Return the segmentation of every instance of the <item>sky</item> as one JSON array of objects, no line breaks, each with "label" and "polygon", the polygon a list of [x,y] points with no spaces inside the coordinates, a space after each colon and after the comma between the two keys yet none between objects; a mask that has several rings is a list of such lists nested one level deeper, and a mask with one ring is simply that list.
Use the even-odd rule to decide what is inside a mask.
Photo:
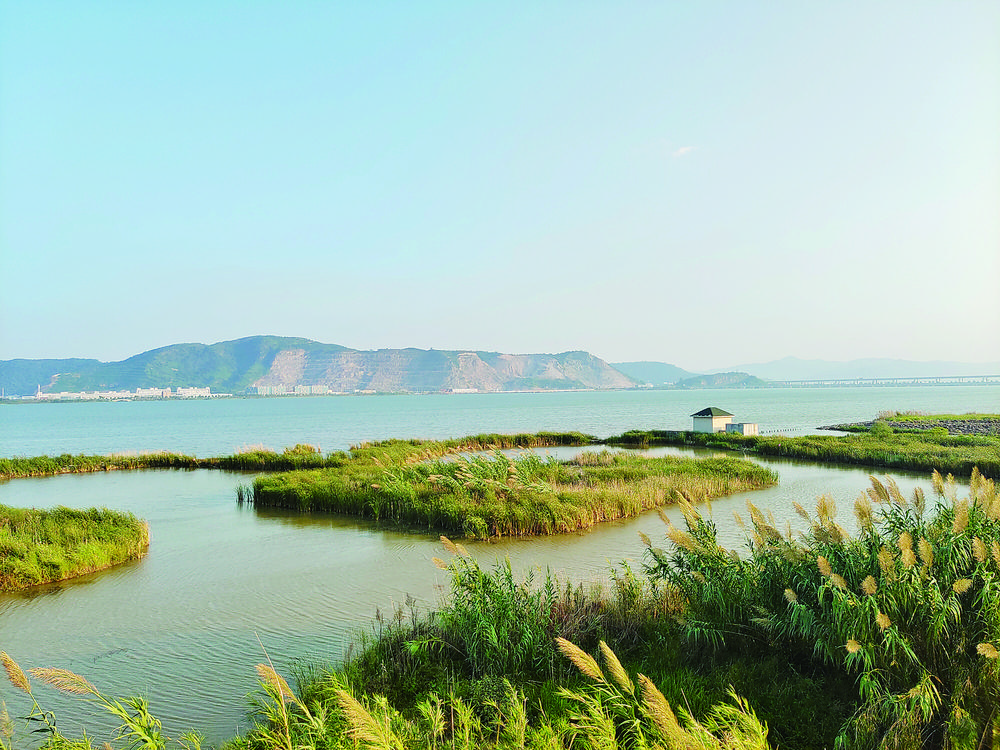
[{"label": "sky", "polygon": [[259,334],[298,336],[364,350],[407,347],[533,353],[586,350],[610,362],[654,360],[698,370],[784,358],[1000,361],[1000,3],[991,0],[660,2],[523,2],[117,1],[0,0],[0,359],[80,357],[114,361],[176,342],[212,343]]}]

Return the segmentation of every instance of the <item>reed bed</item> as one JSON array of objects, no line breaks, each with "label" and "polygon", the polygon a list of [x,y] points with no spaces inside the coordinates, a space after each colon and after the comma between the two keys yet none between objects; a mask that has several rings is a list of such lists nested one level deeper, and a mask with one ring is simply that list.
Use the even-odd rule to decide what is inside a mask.
[{"label": "reed bed", "polygon": [[926,472],[936,471],[968,478],[976,468],[985,476],[1000,479],[1000,435],[952,435],[943,430],[912,432],[896,430],[877,422],[870,430],[849,435],[769,436],[745,436],[722,433],[700,433],[681,431],[632,431],[606,440],[608,444],[635,447],[650,447],[658,445],[686,445],[705,446],[766,456],[801,459],[823,462]]},{"label": "reed bed", "polygon": [[369,454],[405,456],[409,460],[418,460],[422,457],[437,457],[461,451],[482,451],[497,448],[506,449],[569,445],[588,445],[597,442],[597,438],[577,432],[558,433],[542,432],[533,434],[482,434],[459,439],[439,441],[415,440],[390,440],[360,444],[351,448],[351,452],[337,451],[325,454],[316,446],[299,444],[279,452],[260,446],[247,446],[232,455],[202,458],[164,451],[106,455],[62,454],[57,456],[15,457],[0,457],[0,480],[74,473],[88,473],[104,471],[172,468],[267,472],[340,467],[354,454],[361,457]]},{"label": "reed bed", "polygon": [[605,521],[629,517],[687,496],[697,501],[773,485],[778,479],[772,471],[749,462],[732,458],[698,460],[673,457],[652,458],[611,452],[585,453],[573,461],[560,461],[530,453],[511,458],[495,445],[491,455],[441,457],[486,446],[478,439],[435,444],[416,441],[387,441],[351,449],[351,458],[335,469],[289,472],[255,478],[251,499],[256,508],[275,507],[305,511],[335,512],[437,530],[449,534],[480,538],[550,534],[582,530]]},{"label": "reed bed", "polygon": [[169,452],[99,455],[79,455],[67,454],[49,456],[0,458],[0,480],[5,479],[48,476],[62,474],[125,470],[160,469],[215,469],[237,471],[280,471],[337,466],[347,457],[342,451],[324,455],[315,447],[301,444],[278,452],[258,447],[227,456],[202,458]]},{"label": "reed bed", "polygon": [[77,510],[61,507],[50,510],[20,509],[0,506],[0,591],[12,591],[61,580],[104,569],[142,556],[149,547],[148,525],[131,514],[102,509]]}]

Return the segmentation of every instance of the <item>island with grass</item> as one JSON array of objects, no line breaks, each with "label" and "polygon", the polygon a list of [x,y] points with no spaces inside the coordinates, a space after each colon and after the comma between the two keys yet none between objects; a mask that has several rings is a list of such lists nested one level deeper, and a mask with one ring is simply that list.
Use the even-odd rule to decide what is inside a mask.
[{"label": "island with grass", "polygon": [[149,532],[147,524],[130,513],[96,508],[81,510],[59,507],[50,510],[18,509],[0,505],[0,592],[15,591],[43,584],[57,582],[102,570],[143,556],[149,545]]}]

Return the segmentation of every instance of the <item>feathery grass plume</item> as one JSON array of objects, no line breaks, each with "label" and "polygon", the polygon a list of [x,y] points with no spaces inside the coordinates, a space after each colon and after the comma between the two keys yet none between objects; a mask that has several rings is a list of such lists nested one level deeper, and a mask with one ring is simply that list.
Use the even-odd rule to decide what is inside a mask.
[{"label": "feathery grass plume", "polygon": [[432,561],[435,566],[440,569],[444,570],[448,570],[448,564],[439,558],[435,556],[436,557],[432,557]]},{"label": "feathery grass plume", "polygon": [[561,637],[555,639],[557,647],[561,653],[573,663],[584,675],[597,682],[607,683],[603,673],[596,661],[588,654],[571,642]]},{"label": "feathery grass plume", "polygon": [[784,588],[784,596],[786,600],[790,603],[797,603],[798,597],[795,591],[790,588]]},{"label": "feathery grass plume", "polygon": [[[889,495],[892,502],[901,507],[906,506],[906,501],[895,480],[892,477],[886,476],[886,482]],[[922,509],[918,512],[922,513]]]},{"label": "feathery grass plume", "polygon": [[972,468],[972,471],[970,477],[970,495],[974,502],[978,501],[983,483],[983,477],[979,470],[978,466]]},{"label": "feathery grass plume", "polygon": [[733,513],[734,521],[739,529],[745,532],[747,529],[746,523],[740,514],[734,510]]},{"label": "feathery grass plume", "polygon": [[867,491],[867,493],[875,503],[885,503],[889,502],[889,493],[884,484],[873,475],[869,475],[869,479],[871,486]]},{"label": "feathery grass plume", "polygon": [[31,675],[60,691],[80,695],[98,695],[97,689],[87,680],[83,677],[65,669],[53,668],[33,668],[29,669]]},{"label": "feathery grass plume", "polygon": [[986,658],[993,659],[1000,657],[1000,653],[994,645],[987,642],[977,644],[977,653]]},{"label": "feathery grass plume", "polygon": [[[7,738],[9,749],[11,746],[10,741],[14,733],[14,726],[4,702],[0,701],[0,734]],[[3,742],[0,742],[0,746],[2,746]]]},{"label": "feathery grass plume", "polygon": [[980,537],[974,537],[972,544],[973,555],[978,563],[984,563],[989,555],[985,544]]},{"label": "feathery grass plume", "polygon": [[862,494],[855,502],[854,507],[855,515],[861,528],[867,530],[871,529],[874,524],[874,516],[873,507],[868,497]]},{"label": "feathery grass plume", "polygon": [[996,566],[1000,567],[1000,544],[997,540],[993,540],[991,544],[991,555],[993,559]]},{"label": "feathery grass plume", "polygon": [[848,653],[852,654],[856,653],[862,649],[861,643],[854,639],[849,639],[845,646]]},{"label": "feathery grass plume", "polygon": [[678,740],[683,738],[685,734],[668,702],[654,683],[642,673],[637,676],[643,701],[643,707],[647,716],[659,730],[665,739],[672,741],[679,747]]},{"label": "feathery grass plume", "polygon": [[812,520],[809,514],[801,504],[797,502],[793,502],[793,507],[797,514],[801,517],[806,521],[810,521]]},{"label": "feathery grass plume", "polygon": [[918,548],[921,560],[925,566],[929,568],[932,567],[934,556],[932,544],[925,538],[921,538],[918,544]]},{"label": "feathery grass plume", "polygon": [[635,690],[634,685],[628,674],[613,651],[607,645],[602,639],[599,643],[599,648],[602,654],[606,666],[614,682],[627,693],[634,695]]},{"label": "feathery grass plume", "polygon": [[686,531],[679,529],[672,524],[668,522],[666,534],[669,539],[679,546],[690,552],[698,552],[698,545],[693,535]]},{"label": "feathery grass plume", "polygon": [[826,557],[819,555],[817,558],[817,565],[820,572],[824,577],[830,577],[832,574],[832,568],[830,562]]},{"label": "feathery grass plume", "polygon": [[932,488],[936,495],[943,497],[945,493],[944,485],[944,481],[940,473],[937,469],[934,469],[932,473]]},{"label": "feathery grass plume", "polygon": [[889,580],[895,580],[896,572],[895,559],[891,550],[888,546],[883,545],[878,554],[878,560],[880,568],[884,576]]},{"label": "feathery grass plume", "polygon": [[846,580],[838,574],[834,573],[830,574],[830,579],[833,584],[842,590],[846,590],[848,587]]},{"label": "feathery grass plume", "polygon": [[903,565],[908,569],[913,567],[916,562],[916,557],[913,548],[913,542],[912,537],[909,532],[903,532],[898,539],[898,545],[901,551]]},{"label": "feathery grass plume", "polygon": [[651,541],[649,536],[643,532],[640,531],[639,534],[640,541],[648,548],[652,547]]},{"label": "feathery grass plume", "polygon": [[457,550],[458,555],[465,558],[469,557],[469,553],[467,549],[460,543],[454,543]]},{"label": "feathery grass plume", "polygon": [[862,582],[862,589],[866,595],[871,596],[877,592],[877,584],[876,580],[873,576],[869,575]]},{"label": "feathery grass plume", "polygon": [[706,583],[706,577],[699,571],[695,570],[689,572],[692,579],[703,585]]},{"label": "feathery grass plume", "polygon": [[450,554],[458,556],[459,554],[458,549],[454,543],[444,535],[441,535],[439,540],[442,545]]},{"label": "feathery grass plume", "polygon": [[391,750],[403,747],[392,731],[387,716],[385,723],[380,722],[365,709],[350,693],[343,689],[336,689],[335,694],[337,703],[348,725],[347,736],[375,750]]},{"label": "feathery grass plume", "polygon": [[888,616],[883,613],[884,612],[879,611],[876,616],[876,622],[879,628],[883,631],[887,630],[891,625],[891,621]]},{"label": "feathery grass plume", "polygon": [[271,687],[281,696],[282,700],[297,702],[296,697],[283,677],[277,673],[271,665],[261,663],[256,665],[256,670],[259,678],[262,682]]},{"label": "feathery grass plume", "polygon": [[836,506],[832,496],[827,493],[817,498],[816,510],[819,521],[824,526],[830,523],[836,515]]},{"label": "feathery grass plume", "polygon": [[959,535],[963,533],[969,524],[970,517],[968,500],[963,500],[955,506],[955,515],[953,521],[952,530],[955,535]]},{"label": "feathery grass plume", "polygon": [[953,590],[956,594],[964,594],[972,585],[972,580],[967,578],[963,578],[955,581],[952,586]]},{"label": "feathery grass plume", "polygon": [[13,686],[30,695],[31,691],[30,683],[26,675],[16,662],[4,651],[0,651],[0,659],[7,674],[9,680]]}]

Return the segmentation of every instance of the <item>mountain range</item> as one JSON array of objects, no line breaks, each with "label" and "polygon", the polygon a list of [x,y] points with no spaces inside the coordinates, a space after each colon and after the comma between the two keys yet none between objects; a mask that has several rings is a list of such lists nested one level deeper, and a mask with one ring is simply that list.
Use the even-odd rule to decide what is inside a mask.
[{"label": "mountain range", "polygon": [[24,359],[0,360],[0,388],[5,396],[33,396],[36,392],[133,391],[138,388],[209,387],[215,393],[282,393],[310,387],[337,392],[370,392],[513,391],[567,389],[614,389],[644,387],[714,388],[767,386],[767,381],[869,378],[1000,375],[1000,363],[921,362],[887,359],[863,359],[844,362],[787,358],[771,362],[741,365],[707,373],[692,372],[668,363],[649,361],[609,363],[587,352],[575,351],[552,354],[505,354],[496,352],[425,350],[412,348],[365,351],[299,338],[271,336],[253,336],[209,345],[194,343],[172,345],[142,353],[119,362],[102,362],[95,359]]},{"label": "mountain range", "polygon": [[319,386],[334,392],[386,392],[499,391],[571,389],[612,389],[637,387],[638,383],[588,352],[519,355],[490,352],[389,349],[362,351],[300,338],[255,336],[216,344],[177,344],[145,352],[122,361],[108,363],[87,359],[14,360],[0,361],[0,385],[8,396],[87,391],[133,391],[138,388],[209,387],[216,393],[272,392],[291,392],[298,386]]}]

